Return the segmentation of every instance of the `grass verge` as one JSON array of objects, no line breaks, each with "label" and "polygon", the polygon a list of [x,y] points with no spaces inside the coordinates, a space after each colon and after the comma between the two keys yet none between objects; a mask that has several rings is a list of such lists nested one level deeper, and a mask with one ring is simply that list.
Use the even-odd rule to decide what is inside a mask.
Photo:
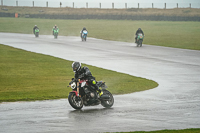
[{"label": "grass verge", "polygon": [[[1,59],[0,66],[0,102],[11,101],[19,101],[42,100],[50,99],[67,98],[68,94],[71,90],[71,88],[67,88],[67,86],[74,74],[71,67],[72,62],[62,59],[50,56],[39,54],[34,53],[14,48],[0,44],[0,61]],[[136,77],[129,75],[116,72],[99,68],[92,66],[87,65],[91,71],[94,76],[99,80],[104,80],[107,84],[109,88],[107,89],[114,94],[121,94],[130,93],[138,91],[142,91],[154,88],[159,85],[154,81]],[[85,66],[85,64],[82,65]]]},{"label": "grass verge", "polygon": [[134,35],[137,29],[141,27],[145,33],[144,44],[156,45],[161,46],[179,48],[187,49],[200,50],[200,22],[181,22],[159,21],[141,21],[119,20],[65,20],[43,19],[19,18],[2,18],[1,16],[0,21],[2,27],[4,27],[0,29],[0,32],[8,32],[21,33],[32,34],[32,29],[34,25],[38,25],[40,29],[40,34],[52,35],[52,28],[56,23],[60,30],[59,35],[69,36],[79,36],[80,30],[84,27],[88,28],[89,33],[89,37],[99,38],[101,39],[118,41],[127,42],[134,42]]}]

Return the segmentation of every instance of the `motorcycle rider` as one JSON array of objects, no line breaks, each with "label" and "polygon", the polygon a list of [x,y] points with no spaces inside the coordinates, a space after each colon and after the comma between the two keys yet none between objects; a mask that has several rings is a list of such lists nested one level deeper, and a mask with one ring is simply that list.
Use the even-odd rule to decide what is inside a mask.
[{"label": "motorcycle rider", "polygon": [[53,36],[54,34],[54,30],[58,30],[59,32],[59,27],[58,29],[57,25],[55,25],[52,30],[53,32]]},{"label": "motorcycle rider", "polygon": [[141,28],[138,28],[137,32],[136,30],[135,39],[135,44],[137,42],[137,38],[139,33],[142,33],[144,37],[144,33]]},{"label": "motorcycle rider", "polygon": [[36,24],[33,29],[33,33],[35,34],[35,29],[38,28],[39,29]]},{"label": "motorcycle rider", "polygon": [[[88,80],[89,85],[93,86],[96,90],[97,92],[98,90],[101,96],[103,93],[99,88],[96,83],[95,77],[93,77],[88,67],[85,66],[81,68],[81,63],[79,62],[73,62],[72,65],[73,70],[75,73],[75,78],[78,79],[84,79]],[[97,99],[97,96],[94,97]]]},{"label": "motorcycle rider", "polygon": [[80,32],[80,35],[82,39],[82,34],[84,30],[86,31],[88,30],[84,27]]}]

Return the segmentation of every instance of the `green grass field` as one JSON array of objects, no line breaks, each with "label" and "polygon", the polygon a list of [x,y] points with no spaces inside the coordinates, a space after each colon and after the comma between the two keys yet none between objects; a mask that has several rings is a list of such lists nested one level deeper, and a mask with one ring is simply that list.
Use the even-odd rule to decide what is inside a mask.
[{"label": "green grass field", "polygon": [[[50,99],[67,98],[68,94],[71,90],[71,88],[67,88],[68,84],[71,80],[74,75],[71,66],[72,62],[62,59],[57,58],[50,56],[29,52],[22,50],[17,49],[4,45],[0,45],[0,102],[11,101],[18,101],[41,100]],[[153,81],[124,74],[87,65],[93,74],[96,78],[96,80],[101,80],[105,81],[110,91],[114,94],[123,94],[135,92],[155,88],[158,84]],[[83,66],[87,66],[84,63]]]},{"label": "green grass field", "polygon": [[17,18],[0,18],[1,27],[0,32],[10,32],[21,33],[32,34],[32,29],[34,25],[38,25],[40,29],[40,34],[51,35],[53,26],[57,24],[60,30],[59,35],[68,36],[79,36],[80,30],[84,27],[88,28],[89,33],[88,37],[101,38],[99,39],[112,40],[126,42],[134,42],[134,35],[137,29],[141,27],[145,33],[144,44],[156,45],[161,46],[179,48],[187,49],[200,50],[200,22],[185,22],[155,21],[140,21],[118,20],[65,20],[43,19]]}]

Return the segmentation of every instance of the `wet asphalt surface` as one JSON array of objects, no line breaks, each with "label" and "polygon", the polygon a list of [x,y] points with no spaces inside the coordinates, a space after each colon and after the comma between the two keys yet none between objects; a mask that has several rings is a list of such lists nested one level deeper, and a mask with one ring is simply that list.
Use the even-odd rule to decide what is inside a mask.
[{"label": "wet asphalt surface", "polygon": [[74,61],[79,61],[87,64],[136,76],[154,80],[159,83],[158,87],[150,90],[124,95],[114,95],[115,103],[111,109],[104,109],[101,105],[90,107],[85,107],[81,110],[74,110],[69,104],[67,99],[29,102],[22,102],[0,103],[0,133],[67,133],[79,133],[134,131],[147,131],[167,129],[175,129],[200,128],[200,51],[161,47],[157,46],[144,45],[140,48],[133,43],[118,42],[101,40],[101,39],[88,38],[87,42],[81,42],[79,37],[70,37],[59,36],[57,40],[49,35],[41,35],[38,39],[32,35],[26,34],[0,33],[0,44],[3,44],[33,52],[40,53]]}]

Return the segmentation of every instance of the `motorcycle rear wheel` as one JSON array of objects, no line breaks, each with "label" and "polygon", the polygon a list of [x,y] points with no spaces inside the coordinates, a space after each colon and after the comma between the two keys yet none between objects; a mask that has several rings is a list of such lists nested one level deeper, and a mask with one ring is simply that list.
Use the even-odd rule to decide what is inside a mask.
[{"label": "motorcycle rear wheel", "polygon": [[109,100],[103,100],[101,101],[101,105],[106,108],[108,108],[112,107],[114,103],[114,99],[112,94],[107,90],[103,90],[103,95],[108,95],[110,97]]},{"label": "motorcycle rear wheel", "polygon": [[75,93],[70,93],[68,97],[68,100],[71,106],[75,109],[81,109],[83,106],[83,102],[82,98],[77,97]]}]

